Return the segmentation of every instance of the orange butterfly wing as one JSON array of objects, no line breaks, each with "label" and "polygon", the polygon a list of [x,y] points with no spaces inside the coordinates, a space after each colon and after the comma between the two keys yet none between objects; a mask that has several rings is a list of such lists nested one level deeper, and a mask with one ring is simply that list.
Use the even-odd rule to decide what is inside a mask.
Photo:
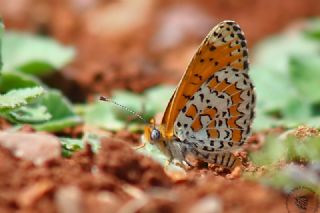
[{"label": "orange butterfly wing", "polygon": [[195,55],[191,61],[183,77],[180,81],[176,90],[170,100],[163,117],[161,127],[164,138],[169,139],[174,135],[174,123],[179,113],[193,95],[201,86],[206,80],[216,72],[226,67],[230,67],[236,70],[243,70],[248,69],[248,54],[246,41],[240,28],[234,21],[223,21],[214,27],[209,33],[203,41]]}]

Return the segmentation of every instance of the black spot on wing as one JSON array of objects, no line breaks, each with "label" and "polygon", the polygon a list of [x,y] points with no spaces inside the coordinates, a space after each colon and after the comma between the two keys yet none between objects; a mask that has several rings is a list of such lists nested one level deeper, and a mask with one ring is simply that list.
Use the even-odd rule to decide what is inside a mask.
[{"label": "black spot on wing", "polygon": [[203,146],[203,150],[206,151],[213,152],[216,150],[213,148],[211,148],[207,146]]},{"label": "black spot on wing", "polygon": [[235,25],[233,27],[234,31],[239,31],[240,30],[239,26]]},{"label": "black spot on wing", "polygon": [[225,21],[226,24],[230,25],[234,25],[236,23],[233,21]]},{"label": "black spot on wing", "polygon": [[251,104],[253,104],[255,103],[255,95],[254,94],[252,95]]},{"label": "black spot on wing", "polygon": [[186,107],[185,105],[182,109],[182,112],[185,113],[186,111]]},{"label": "black spot on wing", "polygon": [[238,37],[242,40],[245,40],[245,38],[243,34],[242,33],[238,33]]},{"label": "black spot on wing", "polygon": [[191,96],[190,96],[183,94],[183,97],[189,100],[191,99]]},{"label": "black spot on wing", "polygon": [[219,149],[222,149],[224,146],[224,142],[222,141],[220,141],[220,144]]},{"label": "black spot on wing", "polygon": [[227,130],[225,130],[226,136],[223,138],[225,139],[229,138],[230,134],[231,133]]},{"label": "black spot on wing", "polygon": [[200,93],[202,94],[199,95],[200,97],[201,102],[203,102],[204,98],[204,94]]},{"label": "black spot on wing", "polygon": [[217,50],[216,49],[216,47],[214,46],[212,46],[208,49],[211,51]]},{"label": "black spot on wing", "polygon": [[193,75],[198,78],[200,79],[198,80],[202,80],[202,76],[196,73],[196,74]]},{"label": "black spot on wing", "polygon": [[248,55],[248,51],[247,50],[243,50],[243,57],[247,57]]},{"label": "black spot on wing", "polygon": [[243,64],[244,69],[248,69],[249,67],[248,61],[245,60]]},{"label": "black spot on wing", "polygon": [[222,94],[218,96],[218,98],[223,99],[226,97]]}]

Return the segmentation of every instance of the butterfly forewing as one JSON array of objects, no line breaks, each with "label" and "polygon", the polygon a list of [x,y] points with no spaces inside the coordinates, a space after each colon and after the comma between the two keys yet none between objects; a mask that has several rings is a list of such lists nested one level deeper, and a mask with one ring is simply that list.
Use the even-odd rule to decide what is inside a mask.
[{"label": "butterfly forewing", "polygon": [[253,117],[255,101],[255,97],[252,83],[248,75],[248,54],[246,42],[243,33],[238,25],[232,21],[224,21],[217,25],[208,35],[202,43],[179,84],[167,108],[162,122],[164,130],[165,137],[169,138],[175,135],[181,140],[186,140],[202,150],[207,151],[215,151],[228,150],[233,147],[239,146],[243,144],[250,133],[250,127]]}]

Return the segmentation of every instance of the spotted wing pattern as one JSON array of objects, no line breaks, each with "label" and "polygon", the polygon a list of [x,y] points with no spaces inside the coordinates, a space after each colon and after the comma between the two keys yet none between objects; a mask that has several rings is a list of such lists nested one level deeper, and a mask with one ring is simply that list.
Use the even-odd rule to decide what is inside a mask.
[{"label": "spotted wing pattern", "polygon": [[253,86],[247,74],[244,70],[240,71],[236,71],[229,67],[217,72],[205,82],[191,98],[179,114],[175,126],[175,135],[181,140],[185,140],[193,144],[198,150],[211,152],[226,151],[240,146],[246,141],[247,137],[250,133],[250,127],[254,114],[255,96],[253,90]]},{"label": "spotted wing pattern", "polygon": [[[214,87],[217,91],[223,92],[224,86],[230,82],[233,86],[228,89],[228,91],[232,89],[237,90],[243,90],[240,88],[235,86],[231,78],[235,78],[234,74],[237,73],[243,77],[245,77],[242,73],[246,74],[248,70],[248,54],[246,42],[243,33],[238,25],[233,21],[223,21],[211,30],[208,35],[201,44],[198,50],[187,69],[167,107],[162,122],[162,129],[164,137],[169,141],[181,128],[178,123],[181,123],[182,127],[192,125],[197,128],[194,129],[193,134],[198,135],[202,135],[198,117],[199,112],[196,112],[194,108],[186,104],[196,98],[196,94],[200,97],[204,96],[204,99],[212,99],[212,101],[216,101],[212,93],[197,93],[198,90],[206,84],[211,85],[211,91]],[[217,78],[213,77],[215,73],[222,73],[223,70],[228,72],[228,76],[226,76],[228,81],[216,82]],[[186,120],[183,115],[188,111],[189,116],[194,118]],[[231,113],[235,114],[236,108],[230,106]],[[210,130],[211,134],[210,138],[215,138],[214,134],[214,130]],[[238,101],[243,101],[241,100],[235,100],[239,95],[234,97],[234,104]],[[206,109],[213,115],[214,108],[210,109],[212,110]],[[194,102],[195,106],[201,103]],[[248,85],[250,81],[247,77]],[[221,84],[218,88],[216,84]],[[182,132],[178,133],[181,137]],[[211,82],[207,81],[211,78]],[[253,108],[251,104],[249,108]],[[182,137],[187,137],[186,135]]]},{"label": "spotted wing pattern", "polygon": [[248,75],[248,54],[246,42],[243,33],[238,25],[232,21],[224,21],[218,25],[211,31],[202,44],[192,61],[173,97],[166,112],[171,114],[165,116],[164,121],[168,122],[166,127],[170,134],[170,125],[171,119],[174,119],[173,126],[173,134],[181,140],[193,144],[196,149],[202,153],[228,151],[240,146],[245,142],[250,132],[250,128],[254,115],[255,97],[253,85]]}]

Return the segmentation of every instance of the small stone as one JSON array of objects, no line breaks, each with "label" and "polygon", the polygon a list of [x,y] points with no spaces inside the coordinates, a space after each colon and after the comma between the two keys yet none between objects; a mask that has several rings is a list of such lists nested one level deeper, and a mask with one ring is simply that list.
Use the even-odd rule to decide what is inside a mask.
[{"label": "small stone", "polygon": [[0,131],[0,145],[9,150],[18,158],[32,161],[35,165],[40,165],[47,161],[61,156],[61,145],[59,139],[55,136],[44,133],[34,133],[16,132],[12,132]]},{"label": "small stone", "polygon": [[208,196],[201,199],[193,205],[189,211],[189,213],[218,213],[222,212],[222,207],[220,202],[216,197],[212,196]]}]

